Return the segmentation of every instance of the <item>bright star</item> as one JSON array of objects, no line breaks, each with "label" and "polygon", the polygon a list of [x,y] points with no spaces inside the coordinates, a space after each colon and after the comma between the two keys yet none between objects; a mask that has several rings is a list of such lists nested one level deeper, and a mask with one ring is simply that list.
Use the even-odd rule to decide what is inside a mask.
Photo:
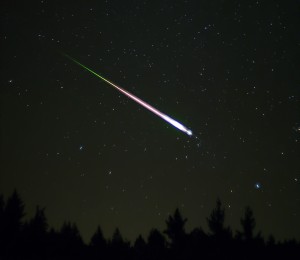
[{"label": "bright star", "polygon": [[255,185],[255,189],[258,189],[256,190],[261,189],[261,183],[257,182]]}]

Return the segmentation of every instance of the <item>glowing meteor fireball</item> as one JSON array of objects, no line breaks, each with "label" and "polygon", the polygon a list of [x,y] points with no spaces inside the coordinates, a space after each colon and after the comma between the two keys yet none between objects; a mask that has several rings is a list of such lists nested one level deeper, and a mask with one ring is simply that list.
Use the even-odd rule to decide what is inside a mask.
[{"label": "glowing meteor fireball", "polygon": [[194,135],[193,134],[192,131],[180,123],[163,113],[158,110],[149,104],[127,91],[111,82],[82,64],[73,58],[65,54],[63,55],[66,56],[66,57],[77,64],[93,74],[105,82],[112,86],[125,95],[138,103],[166,121],[178,129],[190,136]]}]

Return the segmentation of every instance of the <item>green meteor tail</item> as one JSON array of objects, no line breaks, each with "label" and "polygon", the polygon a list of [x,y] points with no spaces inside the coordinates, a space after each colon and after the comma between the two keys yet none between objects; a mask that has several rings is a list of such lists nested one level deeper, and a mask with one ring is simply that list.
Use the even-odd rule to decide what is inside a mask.
[{"label": "green meteor tail", "polygon": [[111,84],[111,82],[106,79],[92,70],[82,64],[70,56],[64,53],[61,54],[66,57],[67,57],[67,58],[83,68],[90,72],[94,75],[106,82],[106,83]]}]

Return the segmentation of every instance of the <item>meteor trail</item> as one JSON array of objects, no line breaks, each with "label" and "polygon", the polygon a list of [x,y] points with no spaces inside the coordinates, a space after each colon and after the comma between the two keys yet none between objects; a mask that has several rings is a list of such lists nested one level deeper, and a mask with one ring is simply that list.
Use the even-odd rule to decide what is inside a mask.
[{"label": "meteor trail", "polygon": [[90,69],[73,58],[67,55],[68,54],[62,54],[66,57],[83,68],[90,72],[102,80],[115,88],[119,91],[149,110],[169,123],[178,129],[190,136],[194,135],[193,134],[192,131],[180,123],[163,113],[158,110],[149,104],[127,91],[108,80],[103,77]]}]

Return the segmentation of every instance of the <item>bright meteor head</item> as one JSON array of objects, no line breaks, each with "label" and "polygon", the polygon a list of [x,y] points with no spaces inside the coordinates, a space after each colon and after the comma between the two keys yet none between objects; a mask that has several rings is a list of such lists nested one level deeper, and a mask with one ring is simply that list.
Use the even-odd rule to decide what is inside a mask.
[{"label": "bright meteor head", "polygon": [[191,130],[189,129],[185,132],[190,136],[194,135],[193,134]]}]

